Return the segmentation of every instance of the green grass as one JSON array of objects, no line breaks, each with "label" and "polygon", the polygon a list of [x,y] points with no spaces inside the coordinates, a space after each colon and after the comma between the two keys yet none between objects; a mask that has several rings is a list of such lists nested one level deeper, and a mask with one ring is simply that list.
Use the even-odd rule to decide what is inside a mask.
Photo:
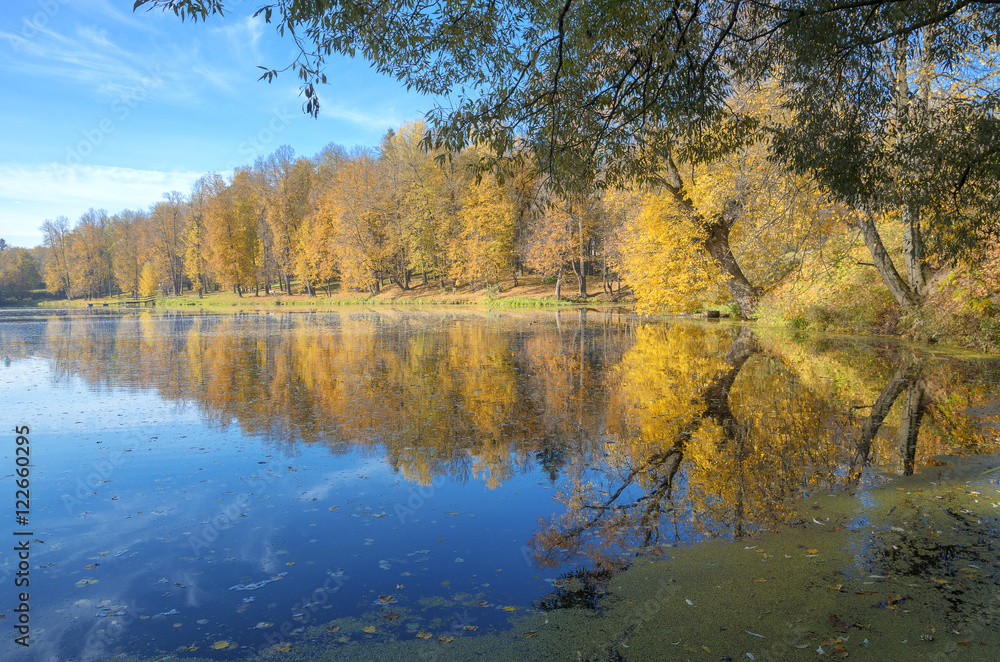
[{"label": "green grass", "polygon": [[554,307],[565,307],[577,305],[574,301],[562,299],[558,300],[550,298],[542,299],[519,297],[506,297],[502,298],[487,299],[484,304],[492,308],[531,308]]}]

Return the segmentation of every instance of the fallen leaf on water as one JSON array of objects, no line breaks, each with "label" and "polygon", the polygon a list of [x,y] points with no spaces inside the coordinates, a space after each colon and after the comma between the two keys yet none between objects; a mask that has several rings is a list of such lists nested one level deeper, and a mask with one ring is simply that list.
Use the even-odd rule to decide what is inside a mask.
[{"label": "fallen leaf on water", "polygon": [[808,549],[806,550],[808,554],[818,554],[820,550],[816,549]]},{"label": "fallen leaf on water", "polygon": [[856,591],[853,593],[860,595],[871,595],[876,594],[879,592],[875,591]]},{"label": "fallen leaf on water", "polygon": [[832,585],[828,585],[827,587],[832,590],[838,591],[842,591],[841,590],[843,586],[842,584],[834,584]]},{"label": "fallen leaf on water", "polygon": [[416,637],[424,639],[430,639],[434,636],[430,633],[426,632],[417,632]]},{"label": "fallen leaf on water", "polygon": [[214,643],[210,648],[217,650],[221,650],[225,649],[229,647],[230,643],[229,641],[224,640],[220,641]]},{"label": "fallen leaf on water", "polygon": [[401,615],[398,613],[394,612],[390,612],[384,615],[383,614],[383,618],[387,620],[393,620],[398,619]]},{"label": "fallen leaf on water", "polygon": [[439,635],[438,640],[443,643],[448,643],[454,640],[454,637],[448,636],[440,636]]},{"label": "fallen leaf on water", "polygon": [[97,563],[95,563],[84,567],[86,568],[84,569],[93,569],[99,566],[101,564]]},{"label": "fallen leaf on water", "polygon": [[768,581],[765,578],[761,577],[757,577],[752,579],[753,582],[758,583],[764,583]]},{"label": "fallen leaf on water", "polygon": [[847,631],[851,626],[850,623],[843,619],[837,617],[836,615],[830,614],[829,618],[830,623],[835,629]]},{"label": "fallen leaf on water", "polygon": [[291,643],[283,643],[285,644],[276,645],[272,647],[275,650],[282,652],[291,652]]},{"label": "fallen leaf on water", "polygon": [[274,624],[270,622],[264,622],[262,621],[255,625],[253,629],[263,629],[268,628],[273,626]]},{"label": "fallen leaf on water", "polygon": [[477,602],[478,605],[482,607],[487,607],[491,606],[491,602],[490,604],[489,602],[484,600],[481,600]]},{"label": "fallen leaf on water", "polygon": [[834,646],[833,653],[834,657],[845,658],[849,656],[848,651],[842,646]]},{"label": "fallen leaf on water", "polygon": [[474,625],[465,625],[464,628],[466,630],[475,631],[473,630],[478,630],[478,626]]},{"label": "fallen leaf on water", "polygon": [[524,637],[527,638],[533,637],[537,635],[537,631],[528,631],[524,633]]},{"label": "fallen leaf on water", "polygon": [[502,609],[507,612],[514,612],[516,611],[516,607],[514,606],[506,606],[502,607]]},{"label": "fallen leaf on water", "polygon": [[327,510],[334,511],[340,508],[339,507],[339,506],[332,506]]},{"label": "fallen leaf on water", "polygon": [[376,600],[380,604],[391,604],[397,602],[396,597],[387,595],[382,595]]},{"label": "fallen leaf on water", "polygon": [[93,584],[98,582],[98,580],[94,579],[82,579],[76,583],[77,588],[78,587],[90,584]]},{"label": "fallen leaf on water", "polygon": [[366,626],[363,628],[363,632],[368,633],[374,633],[376,629],[374,625],[368,625],[370,626]]},{"label": "fallen leaf on water", "polygon": [[336,632],[340,630],[339,626],[333,625],[335,626],[330,626],[326,628],[328,632]]},{"label": "fallen leaf on water", "polygon": [[198,650],[198,646],[196,645],[190,645],[183,648],[188,651],[193,651]]},{"label": "fallen leaf on water", "polygon": [[397,584],[396,587],[398,589],[403,589],[404,587],[404,585],[402,584]]}]

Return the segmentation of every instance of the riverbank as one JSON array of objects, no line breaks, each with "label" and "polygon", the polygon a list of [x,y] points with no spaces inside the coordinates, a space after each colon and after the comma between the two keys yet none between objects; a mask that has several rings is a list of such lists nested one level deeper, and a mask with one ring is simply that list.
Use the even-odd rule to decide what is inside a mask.
[{"label": "riverbank", "polygon": [[[599,278],[590,280],[586,297],[579,297],[576,283],[564,283],[559,300],[554,297],[555,285],[536,277],[519,278],[516,285],[513,280],[504,281],[496,288],[473,288],[466,286],[440,288],[440,284],[415,282],[407,291],[394,284],[385,286],[376,295],[333,289],[328,293],[320,288],[313,297],[303,293],[288,295],[278,291],[237,294],[229,291],[210,293],[200,297],[195,292],[186,292],[179,296],[161,296],[156,299],[155,308],[181,310],[204,309],[222,312],[227,309],[248,310],[262,310],[311,311],[334,310],[353,305],[376,306],[431,306],[470,305],[501,308],[541,308],[579,306],[631,305],[633,301],[630,290],[626,288],[609,293],[605,291]],[[58,307],[77,308],[122,306],[127,297],[115,296],[89,300],[54,301],[50,300],[26,303],[25,307]]]}]

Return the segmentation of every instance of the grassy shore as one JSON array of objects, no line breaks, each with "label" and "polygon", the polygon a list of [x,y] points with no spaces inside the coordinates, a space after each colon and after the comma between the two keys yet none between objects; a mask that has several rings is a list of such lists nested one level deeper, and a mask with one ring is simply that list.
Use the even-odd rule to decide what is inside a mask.
[{"label": "grassy shore", "polygon": [[[442,289],[438,284],[422,284],[419,280],[405,291],[396,285],[385,286],[375,295],[353,291],[342,291],[335,286],[329,294],[323,289],[317,290],[315,296],[299,293],[288,295],[278,291],[239,294],[229,291],[215,292],[199,297],[197,293],[188,291],[176,297],[158,297],[156,307],[162,309],[191,310],[203,309],[220,312],[228,310],[268,310],[307,311],[334,310],[347,306],[422,306],[469,305],[499,308],[545,308],[575,306],[632,305],[631,292],[627,289],[609,296],[598,279],[590,280],[586,299],[578,296],[577,283],[564,283],[560,300],[554,297],[554,285],[536,277],[518,278],[517,286],[512,280],[501,282],[500,287],[472,289],[468,286]],[[116,307],[126,300],[127,296],[114,296],[89,300],[77,299],[68,301],[45,298],[22,302],[24,307]],[[293,284],[293,291],[299,289]]]}]

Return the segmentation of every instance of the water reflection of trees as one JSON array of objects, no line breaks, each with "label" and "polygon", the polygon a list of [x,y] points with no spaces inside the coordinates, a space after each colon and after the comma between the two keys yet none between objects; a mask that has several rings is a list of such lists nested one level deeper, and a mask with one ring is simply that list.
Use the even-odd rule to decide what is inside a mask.
[{"label": "water reflection of trees", "polygon": [[425,482],[440,474],[479,479],[494,487],[519,468],[541,463],[554,480],[565,465],[597,447],[591,430],[604,427],[606,366],[615,364],[630,341],[633,318],[614,312],[588,314],[582,311],[554,316],[393,313],[368,312],[322,315],[239,315],[230,317],[144,316],[100,320],[57,318],[49,320],[45,347],[59,375],[74,374],[97,388],[113,385],[155,389],[168,400],[196,405],[221,426],[238,424],[243,432],[293,447],[295,443],[324,444],[336,452],[349,448],[380,454],[407,478]]},{"label": "water reflection of trees", "polygon": [[884,345],[861,355],[850,349],[811,353],[794,344],[768,342],[766,348],[747,328],[709,331],[695,327],[650,326],[639,328],[635,343],[619,364],[610,407],[622,413],[605,444],[603,460],[592,472],[578,474],[562,496],[566,511],[541,525],[531,543],[537,562],[546,567],[577,560],[596,570],[613,567],[624,553],[659,553],[661,545],[699,537],[742,536],[801,519],[789,498],[823,487],[854,486],[868,466],[906,475],[959,445],[984,447],[985,435],[955,409],[989,398],[988,382],[939,364],[931,368],[910,351]]},{"label": "water reflection of trees", "polygon": [[636,324],[635,318],[615,313],[575,311],[549,315],[499,315],[368,312],[319,315],[52,317],[37,351],[50,359],[56,376],[80,376],[95,388],[121,386],[156,390],[168,400],[200,408],[209,419],[284,445],[321,444],[338,453],[348,448],[376,454],[409,479],[426,482],[441,474],[497,485],[522,468],[540,466],[553,480],[563,475],[565,513],[540,527],[532,543],[542,563],[558,563],[582,554],[596,566],[613,563],[622,549],[654,550],[660,545],[703,536],[744,535],[796,519],[788,498],[821,487],[855,483],[870,470],[909,473],[956,447],[983,444],[984,436],[962,411],[989,399],[997,374],[968,374],[947,363],[887,344],[858,345],[755,335],[745,328],[683,324]]}]

